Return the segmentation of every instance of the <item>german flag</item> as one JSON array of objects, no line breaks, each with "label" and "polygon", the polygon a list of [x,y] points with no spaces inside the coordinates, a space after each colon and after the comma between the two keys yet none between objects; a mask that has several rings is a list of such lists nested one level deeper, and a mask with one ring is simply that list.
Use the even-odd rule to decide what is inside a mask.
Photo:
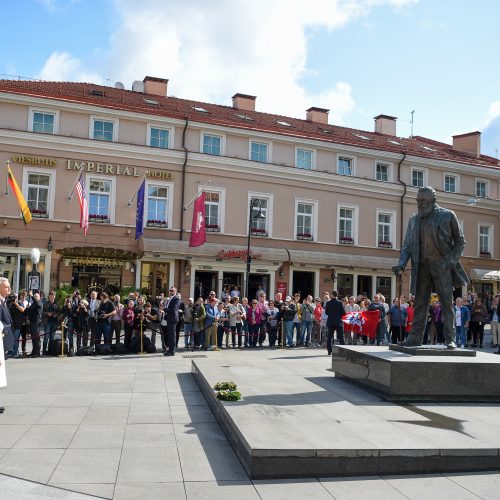
[{"label": "german flag", "polygon": [[17,183],[11,170],[9,165],[7,165],[8,173],[8,181],[11,188],[15,195],[20,208],[21,213],[23,220],[25,224],[29,224],[32,220],[32,216],[30,210],[22,193]]}]

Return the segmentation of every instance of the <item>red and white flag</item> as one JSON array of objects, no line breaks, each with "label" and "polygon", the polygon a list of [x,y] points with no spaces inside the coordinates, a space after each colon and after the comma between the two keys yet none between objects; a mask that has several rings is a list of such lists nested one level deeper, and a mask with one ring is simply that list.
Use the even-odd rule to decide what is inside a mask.
[{"label": "red and white flag", "polygon": [[343,316],[342,320],[344,323],[344,329],[353,333],[365,335],[370,338],[376,338],[377,328],[380,321],[380,312],[377,310],[373,311],[364,311],[350,312]]},{"label": "red and white flag", "polygon": [[78,199],[80,206],[80,227],[84,229],[84,234],[86,237],[89,224],[88,215],[89,217],[88,207],[88,203],[87,199],[86,192],[85,182],[83,178],[83,173],[81,173],[75,187],[77,193]]},{"label": "red and white flag", "polygon": [[191,234],[189,243],[189,247],[195,247],[203,245],[206,241],[205,214],[205,192],[202,192],[194,202],[193,209],[193,216]]}]

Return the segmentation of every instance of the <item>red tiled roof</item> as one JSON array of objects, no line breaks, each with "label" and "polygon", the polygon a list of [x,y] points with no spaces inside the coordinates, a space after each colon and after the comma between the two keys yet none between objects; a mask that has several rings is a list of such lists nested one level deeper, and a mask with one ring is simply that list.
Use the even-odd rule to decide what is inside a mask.
[{"label": "red tiled roof", "polygon": [[138,112],[159,116],[181,119],[188,117],[192,121],[273,133],[283,135],[363,147],[369,149],[384,150],[397,153],[405,153],[416,156],[491,167],[500,168],[498,160],[490,156],[482,155],[478,158],[466,153],[454,150],[451,145],[418,136],[411,138],[400,138],[374,132],[324,124],[278,115],[246,110],[238,110],[232,107],[172,97],[163,97],[88,83],[35,81],[9,80],[0,80],[0,91],[87,104],[106,108]]}]

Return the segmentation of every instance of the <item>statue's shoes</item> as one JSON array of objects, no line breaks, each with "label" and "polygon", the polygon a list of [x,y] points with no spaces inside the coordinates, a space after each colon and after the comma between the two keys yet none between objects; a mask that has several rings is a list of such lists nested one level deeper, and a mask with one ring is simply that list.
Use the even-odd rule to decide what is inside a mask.
[{"label": "statue's shoes", "polygon": [[410,336],[404,341],[403,341],[402,345],[408,347],[418,347],[422,345],[420,342],[419,342],[414,338]]},{"label": "statue's shoes", "polygon": [[451,341],[451,342],[447,344],[447,348],[450,349],[456,349],[457,347],[456,343],[453,341]]}]

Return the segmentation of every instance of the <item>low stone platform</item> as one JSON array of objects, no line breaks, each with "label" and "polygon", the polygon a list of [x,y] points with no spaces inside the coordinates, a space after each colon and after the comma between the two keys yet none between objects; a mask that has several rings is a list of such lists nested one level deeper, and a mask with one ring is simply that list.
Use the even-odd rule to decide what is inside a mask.
[{"label": "low stone platform", "polygon": [[[272,479],[302,477],[314,477],[451,472],[482,470],[496,470],[500,468],[500,436],[496,430],[500,416],[500,405],[438,404],[401,405],[388,402],[365,390],[332,376],[329,357],[314,350],[245,352],[238,356],[222,353],[209,359],[196,359],[192,361],[193,374],[205,398],[243,466],[251,479]],[[244,397],[240,402],[222,402],[216,399],[213,386],[220,381],[234,381]]]},{"label": "low stone platform", "polygon": [[445,346],[428,345],[416,346],[404,346],[393,344],[389,344],[389,350],[401,352],[408,354],[422,356],[449,356],[458,357],[476,357],[476,351],[471,349],[461,349],[457,348],[453,349],[449,349]]},{"label": "low stone platform", "polygon": [[345,346],[339,345],[333,347],[332,360],[332,368],[335,372],[335,376],[363,387],[388,400],[404,402],[426,401],[443,402],[451,401],[462,402],[500,402],[500,357],[487,353],[473,351],[474,355],[467,355],[471,351],[462,350],[430,349],[393,346],[389,349],[383,346]]}]

